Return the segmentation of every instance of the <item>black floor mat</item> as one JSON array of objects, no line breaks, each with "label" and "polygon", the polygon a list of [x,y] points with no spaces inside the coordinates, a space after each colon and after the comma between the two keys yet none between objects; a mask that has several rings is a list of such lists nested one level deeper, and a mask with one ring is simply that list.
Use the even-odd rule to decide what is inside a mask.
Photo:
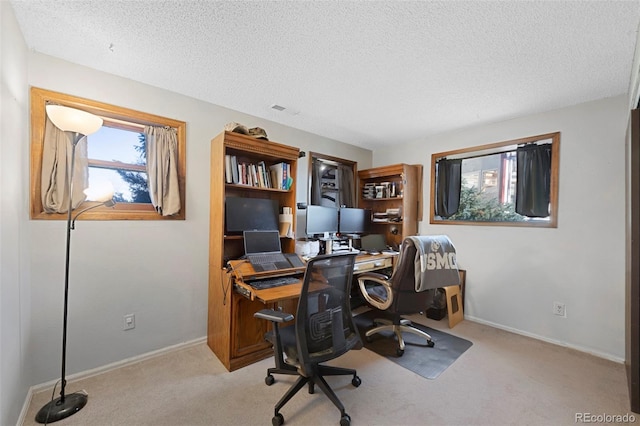
[{"label": "black floor mat", "polygon": [[430,379],[435,379],[453,363],[463,353],[472,346],[472,342],[441,331],[437,330],[415,323],[413,325],[429,334],[435,344],[434,347],[428,347],[425,339],[410,333],[403,333],[405,344],[404,354],[400,357],[395,354],[398,347],[396,339],[392,332],[377,333],[371,336],[371,342],[366,341],[364,333],[372,327],[374,318],[381,318],[380,312],[371,310],[356,316],[355,320],[365,347],[412,371],[421,376]]}]

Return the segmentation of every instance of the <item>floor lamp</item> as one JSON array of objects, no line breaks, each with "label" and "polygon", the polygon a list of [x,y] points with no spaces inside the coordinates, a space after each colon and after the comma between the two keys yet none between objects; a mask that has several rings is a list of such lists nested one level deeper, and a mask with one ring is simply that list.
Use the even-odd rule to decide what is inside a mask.
[{"label": "floor lamp", "polygon": [[51,423],[73,415],[86,405],[88,397],[87,393],[74,393],[69,395],[65,394],[66,381],[65,377],[66,359],[67,323],[68,301],[70,240],[71,234],[76,218],[86,210],[104,205],[112,206],[116,203],[112,200],[113,192],[98,204],[79,212],[73,217],[73,205],[72,201],[73,189],[73,181],[76,146],[81,139],[99,130],[104,121],[99,117],[84,111],[59,105],[46,105],[47,115],[53,124],[67,135],[71,144],[71,158],[67,174],[68,201],[66,237],[66,255],[64,293],[63,327],[62,344],[61,383],[60,397],[53,399],[39,410],[36,416],[36,421],[40,423]]}]

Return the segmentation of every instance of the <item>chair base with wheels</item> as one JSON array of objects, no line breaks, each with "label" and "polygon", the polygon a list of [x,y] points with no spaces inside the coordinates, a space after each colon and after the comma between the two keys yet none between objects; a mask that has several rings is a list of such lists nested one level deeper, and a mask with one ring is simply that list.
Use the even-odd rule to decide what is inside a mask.
[{"label": "chair base with wheels", "polygon": [[[362,383],[357,374],[356,370],[330,366],[318,365],[317,371],[311,377],[300,376],[297,380],[275,406],[272,421],[272,426],[281,426],[284,422],[284,418],[280,410],[298,391],[308,384],[308,394],[315,394],[315,385],[319,386],[325,394],[340,411],[340,426],[350,426],[351,417],[346,413],[345,408],[334,392],[329,386],[323,376],[340,375],[353,375],[351,382],[354,387],[359,387]],[[271,376],[271,385],[273,382],[273,376]],[[264,380],[268,384],[267,380],[269,376]]]},{"label": "chair base with wheels", "polygon": [[402,333],[404,332],[411,333],[426,339],[428,347],[434,347],[434,342],[429,334],[412,326],[412,324],[410,320],[403,318],[399,318],[399,320],[393,320],[375,318],[374,320],[374,326],[365,333],[366,340],[370,342],[372,340],[372,336],[377,333],[387,331],[392,331],[396,336],[398,343],[398,347],[396,350],[396,355],[401,356],[404,354],[405,344]]}]

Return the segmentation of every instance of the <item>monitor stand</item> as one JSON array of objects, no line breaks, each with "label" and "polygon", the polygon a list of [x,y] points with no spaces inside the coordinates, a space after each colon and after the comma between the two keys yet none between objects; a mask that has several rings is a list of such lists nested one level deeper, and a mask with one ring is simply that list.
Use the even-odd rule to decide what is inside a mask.
[{"label": "monitor stand", "polygon": [[334,253],[336,252],[345,253],[343,252],[355,253],[359,253],[359,250],[353,247],[353,236],[349,236],[347,240],[347,245],[340,245],[332,250]]},{"label": "monitor stand", "polygon": [[333,239],[331,233],[327,232],[326,231],[321,239],[321,240],[324,244],[324,252],[325,254],[329,254],[333,253]]}]

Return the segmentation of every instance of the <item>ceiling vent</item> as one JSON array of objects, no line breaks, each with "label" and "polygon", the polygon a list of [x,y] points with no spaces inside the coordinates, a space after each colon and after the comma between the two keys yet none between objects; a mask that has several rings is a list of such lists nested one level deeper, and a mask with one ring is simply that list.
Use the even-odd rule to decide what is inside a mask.
[{"label": "ceiling vent", "polygon": [[282,112],[284,112],[292,116],[297,115],[301,112],[300,111],[295,109],[285,107],[277,104],[274,104],[270,106],[273,109]]}]

